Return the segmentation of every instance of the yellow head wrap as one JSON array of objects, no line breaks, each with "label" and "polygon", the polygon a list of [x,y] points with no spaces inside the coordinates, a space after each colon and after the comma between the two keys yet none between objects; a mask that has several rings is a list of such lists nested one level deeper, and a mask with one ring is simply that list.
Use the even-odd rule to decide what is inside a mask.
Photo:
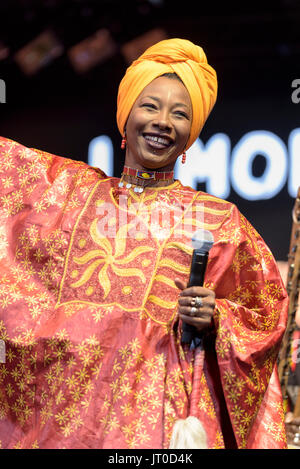
[{"label": "yellow head wrap", "polygon": [[120,133],[124,135],[124,128],[133,105],[140,94],[145,87],[156,78],[166,73],[175,73],[181,78],[189,93],[192,102],[193,116],[190,136],[186,148],[189,148],[199,135],[204,125],[207,118],[215,103],[217,94],[217,79],[215,70],[208,64],[206,56],[202,48],[187,40],[181,39],[164,40],[150,47],[136,60],[131,64],[121,82],[119,87],[117,103],[117,122]]}]

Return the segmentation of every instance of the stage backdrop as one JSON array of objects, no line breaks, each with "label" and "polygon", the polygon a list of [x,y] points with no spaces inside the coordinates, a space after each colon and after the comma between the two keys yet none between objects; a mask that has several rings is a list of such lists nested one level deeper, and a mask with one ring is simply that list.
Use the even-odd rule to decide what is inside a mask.
[{"label": "stage backdrop", "polygon": [[[209,62],[217,71],[219,82],[218,100],[198,140],[188,152],[186,165],[176,164],[176,175],[183,183],[208,192],[235,203],[263,237],[278,260],[287,260],[292,222],[291,214],[300,180],[300,79],[299,60],[294,63],[284,48],[273,56],[263,43],[263,38],[253,43],[251,51],[242,36],[239,43],[234,40],[234,34],[244,34],[238,24],[227,33],[227,43],[224,42],[225,27],[223,23],[223,36],[216,38],[211,28],[215,18],[210,17],[210,27],[199,29],[202,21],[190,18],[185,24],[178,18],[172,22],[169,15],[158,25],[168,37],[184,37],[202,45],[206,51]],[[35,73],[27,76],[12,56],[0,62],[0,77],[5,85],[5,103],[0,103],[0,134],[29,146],[98,166],[111,175],[120,176],[124,155],[120,147],[121,139],[116,126],[116,100],[118,85],[128,65],[123,49],[118,46],[105,60],[84,73],[78,73],[65,50]],[[264,24],[259,24],[252,37],[254,23],[247,33],[247,43],[263,34],[268,37]],[[25,45],[29,38],[20,35],[18,47]],[[221,35],[220,16],[216,26]],[[88,36],[87,28],[81,34],[83,39]]]}]

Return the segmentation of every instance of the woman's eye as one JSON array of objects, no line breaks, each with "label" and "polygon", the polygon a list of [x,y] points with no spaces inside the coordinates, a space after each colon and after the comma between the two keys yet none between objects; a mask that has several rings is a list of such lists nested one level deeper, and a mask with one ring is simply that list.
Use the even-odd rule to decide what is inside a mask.
[{"label": "woman's eye", "polygon": [[182,111],[176,111],[175,114],[176,114],[187,119],[189,119],[188,115],[186,113]]},{"label": "woman's eye", "polygon": [[156,106],[152,103],[145,103],[144,102],[143,107],[147,107],[152,109],[156,109]]}]

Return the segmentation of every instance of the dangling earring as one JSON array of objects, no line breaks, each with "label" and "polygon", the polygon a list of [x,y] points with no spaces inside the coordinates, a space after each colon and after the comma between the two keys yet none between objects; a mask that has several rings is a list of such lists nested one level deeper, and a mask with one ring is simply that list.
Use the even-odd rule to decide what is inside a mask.
[{"label": "dangling earring", "polygon": [[122,139],[121,145],[121,149],[125,149],[127,140],[126,141],[126,136],[125,133]]},{"label": "dangling earring", "polygon": [[185,164],[186,160],[186,154],[185,149],[182,155],[182,164]]}]

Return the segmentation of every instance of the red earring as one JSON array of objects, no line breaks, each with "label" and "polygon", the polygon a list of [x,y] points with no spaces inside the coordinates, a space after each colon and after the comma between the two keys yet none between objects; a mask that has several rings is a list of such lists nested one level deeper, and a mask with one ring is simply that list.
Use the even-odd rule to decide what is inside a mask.
[{"label": "red earring", "polygon": [[126,145],[126,136],[125,133],[122,139],[121,145],[121,149],[125,149]]},{"label": "red earring", "polygon": [[186,160],[186,152],[184,151],[182,155],[182,164],[185,164]]}]

